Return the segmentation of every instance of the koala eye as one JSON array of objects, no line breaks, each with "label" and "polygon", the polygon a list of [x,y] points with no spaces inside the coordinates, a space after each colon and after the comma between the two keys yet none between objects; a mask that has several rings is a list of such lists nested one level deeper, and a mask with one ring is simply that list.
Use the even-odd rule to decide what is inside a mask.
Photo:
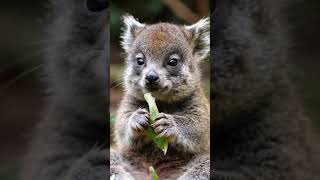
[{"label": "koala eye", "polygon": [[143,65],[145,63],[143,55],[140,53],[136,55],[136,61],[138,65]]},{"label": "koala eye", "polygon": [[179,56],[175,54],[173,55],[171,55],[167,64],[170,66],[176,66],[178,64]]}]

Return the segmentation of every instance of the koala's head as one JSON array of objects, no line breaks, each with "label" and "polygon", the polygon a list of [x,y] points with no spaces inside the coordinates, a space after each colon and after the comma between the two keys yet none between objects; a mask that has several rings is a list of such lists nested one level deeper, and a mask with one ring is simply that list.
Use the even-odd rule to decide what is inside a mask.
[{"label": "koala's head", "polygon": [[124,75],[124,82],[126,92],[138,98],[143,98],[143,94],[150,91],[157,99],[173,101],[186,97],[199,88],[201,79],[199,66],[199,62],[208,56],[210,47],[209,19],[204,19],[190,26],[184,26],[167,23],[161,23],[150,25],[143,24],[139,22],[131,16],[127,15],[123,17],[125,26],[122,38],[122,46],[126,54],[126,67]]},{"label": "koala's head", "polygon": [[211,75],[212,79],[211,88],[211,93],[213,112],[216,124],[222,122],[248,118],[255,115],[253,113],[266,108],[271,102],[275,92],[286,86],[281,84],[286,81],[285,68],[285,62],[287,53],[288,41],[285,36],[286,32],[281,21],[282,16],[276,12],[281,12],[277,6],[278,2],[274,3],[266,0],[260,1],[245,1],[236,2],[231,0],[217,1],[217,6],[216,11],[213,15],[213,30],[214,40],[212,62],[212,68]]}]

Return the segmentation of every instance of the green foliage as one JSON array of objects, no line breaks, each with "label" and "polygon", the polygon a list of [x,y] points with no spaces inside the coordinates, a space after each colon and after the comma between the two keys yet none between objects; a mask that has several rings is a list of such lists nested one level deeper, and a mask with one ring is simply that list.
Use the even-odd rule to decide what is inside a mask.
[{"label": "green foliage", "polygon": [[150,174],[153,178],[153,180],[159,180],[159,179],[155,170],[152,166],[149,166],[149,172]]},{"label": "green foliage", "polygon": [[114,113],[110,113],[110,127],[111,129],[114,125],[116,120],[116,115]]},{"label": "green foliage", "polygon": [[[166,154],[168,147],[168,142],[167,138],[163,137],[157,138],[155,133],[152,128],[148,127],[147,132],[148,137],[155,143],[157,147],[158,147]],[[149,122],[150,124],[154,123],[155,120],[157,116],[158,112],[157,105],[156,107],[155,98],[150,94],[152,93],[147,93],[143,95],[148,104],[149,108],[150,115]]]}]

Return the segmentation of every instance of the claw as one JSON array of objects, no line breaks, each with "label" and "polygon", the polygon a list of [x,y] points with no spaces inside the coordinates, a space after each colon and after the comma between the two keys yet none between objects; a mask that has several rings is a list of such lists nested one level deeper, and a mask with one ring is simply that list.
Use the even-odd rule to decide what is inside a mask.
[{"label": "claw", "polygon": [[166,118],[167,117],[166,114],[162,113],[159,113],[155,120],[158,120],[162,118]]},{"label": "claw", "polygon": [[161,133],[164,129],[164,127],[162,126],[160,126],[154,129],[154,130],[156,134],[157,134]]},{"label": "claw", "polygon": [[166,132],[167,131],[162,131],[161,133],[156,136],[156,138],[159,138],[165,136]]},{"label": "claw", "polygon": [[149,116],[149,113],[144,109],[139,109],[135,111],[131,117],[130,122],[131,124],[131,128],[135,131],[141,132],[146,128],[149,126],[148,120]]}]

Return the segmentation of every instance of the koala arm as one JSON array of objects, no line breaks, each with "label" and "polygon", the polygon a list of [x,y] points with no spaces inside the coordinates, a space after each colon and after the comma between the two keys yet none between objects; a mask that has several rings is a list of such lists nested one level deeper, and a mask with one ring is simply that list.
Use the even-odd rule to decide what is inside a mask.
[{"label": "koala arm", "polygon": [[183,151],[193,153],[208,152],[209,148],[210,135],[209,108],[205,97],[195,95],[193,98],[188,101],[186,106],[181,106],[178,111],[172,112],[168,111],[168,113],[159,113],[154,123],[151,125],[158,137],[168,137],[171,145]]},{"label": "koala arm", "polygon": [[116,135],[116,139],[119,139],[115,142],[119,143],[119,146],[123,146],[130,147],[135,139],[132,135],[130,131],[128,131],[129,127],[128,118],[132,115],[134,111],[132,110],[125,111],[125,112],[120,110],[122,109],[120,106],[120,109],[117,114],[117,118],[115,126],[116,126],[115,131]]},{"label": "koala arm", "polygon": [[202,154],[204,155],[199,155],[194,158],[184,167],[185,171],[182,176],[181,176],[176,180],[195,180],[193,179],[202,180],[206,180],[210,179],[210,155],[208,154]]},{"label": "koala arm", "polygon": [[204,117],[200,115],[199,116],[195,115],[172,115],[173,118],[176,124],[177,130],[176,137],[174,141],[173,142],[174,145],[182,146],[185,151],[188,152],[195,152],[193,153],[199,152],[207,148],[209,141],[209,127],[206,123],[201,121],[201,119],[205,119],[209,117]]},{"label": "koala arm", "polygon": [[146,140],[145,135],[145,134],[144,130],[149,126],[148,121],[149,114],[147,110],[145,109],[130,103],[132,101],[128,100],[128,97],[124,97],[123,101],[121,104],[117,113],[117,118],[115,126],[116,143],[117,142],[120,149],[137,148],[141,145],[143,140]]}]

